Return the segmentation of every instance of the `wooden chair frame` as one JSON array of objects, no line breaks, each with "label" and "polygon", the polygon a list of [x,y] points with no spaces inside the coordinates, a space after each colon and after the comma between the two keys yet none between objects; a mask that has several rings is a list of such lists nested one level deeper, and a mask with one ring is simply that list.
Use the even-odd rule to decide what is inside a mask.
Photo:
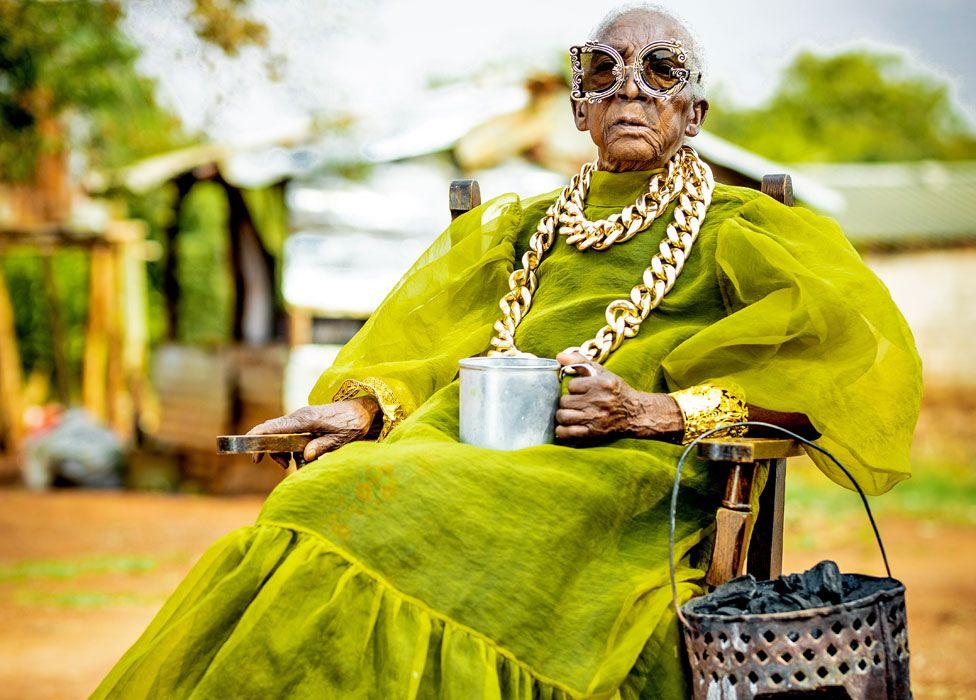
[{"label": "wooden chair frame", "polygon": [[[786,459],[803,453],[798,441],[787,439],[728,438],[705,440],[698,445],[698,456],[708,461],[716,470],[724,470],[726,478],[725,494],[716,513],[716,528],[710,566],[705,578],[708,585],[717,586],[747,572],[759,579],[768,579],[780,576],[782,568]],[[454,180],[450,185],[449,204],[452,220],[481,204],[480,188],[476,180]],[[761,182],[761,192],[788,206],[794,205],[791,177],[785,174],[765,175]],[[758,475],[764,467],[769,470],[765,485],[759,496],[758,516],[751,510]]]}]

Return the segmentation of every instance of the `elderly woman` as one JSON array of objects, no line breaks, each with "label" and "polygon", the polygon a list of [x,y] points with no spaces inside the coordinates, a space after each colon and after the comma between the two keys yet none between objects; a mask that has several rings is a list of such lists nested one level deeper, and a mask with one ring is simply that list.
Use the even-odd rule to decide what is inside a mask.
[{"label": "elderly woman", "polygon": [[[789,209],[752,190],[713,184],[710,170],[684,142],[698,133],[707,112],[698,50],[685,27],[657,9],[638,8],[612,14],[584,46],[574,47],[573,117],[599,148],[598,162],[586,165],[562,192],[529,199],[502,196],[458,218],[411,268],[312,390],[310,406],[257,427],[259,433],[311,431],[322,435],[306,449],[307,465],[272,492],[255,526],[231,533],[211,548],[98,690],[95,696],[142,697],[680,697],[685,695],[678,636],[667,580],[667,500],[681,446],[708,428],[749,416],[808,433],[841,458],[868,492],[881,493],[908,475],[908,451],[920,397],[920,366],[911,335],[882,284],[870,273],[834,223],[802,209]],[[572,378],[558,410],[557,444],[508,452],[490,451],[458,442],[458,359],[515,350],[593,366],[593,376]],[[680,502],[677,528],[678,588],[682,600],[702,593],[701,541],[708,534],[719,486],[704,468],[689,465]],[[845,481],[831,466],[818,462],[832,479]]]}]

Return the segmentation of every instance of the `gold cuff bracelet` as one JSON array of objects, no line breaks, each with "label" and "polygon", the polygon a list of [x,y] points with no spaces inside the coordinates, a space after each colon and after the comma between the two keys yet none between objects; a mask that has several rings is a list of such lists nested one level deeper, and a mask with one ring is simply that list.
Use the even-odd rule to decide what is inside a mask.
[{"label": "gold cuff bracelet", "polygon": [[[748,420],[748,409],[744,400],[729,390],[709,384],[702,384],[668,394],[677,402],[683,415],[684,421],[684,432],[681,443],[686,445],[704,433],[719,426]],[[746,426],[741,426],[714,433],[712,437],[740,437],[746,434]]]}]

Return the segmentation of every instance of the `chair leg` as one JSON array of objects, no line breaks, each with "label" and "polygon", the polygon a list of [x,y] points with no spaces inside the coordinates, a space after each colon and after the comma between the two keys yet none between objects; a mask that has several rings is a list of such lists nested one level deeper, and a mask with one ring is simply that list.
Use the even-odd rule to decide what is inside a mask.
[{"label": "chair leg", "polygon": [[749,511],[735,510],[723,506],[719,508],[716,514],[716,531],[711,562],[705,580],[711,586],[718,586],[743,574],[745,559],[744,555],[748,547],[746,540],[753,516]]},{"label": "chair leg", "polygon": [[721,505],[716,514],[716,531],[711,563],[705,581],[712,586],[720,585],[744,573],[747,554],[749,547],[749,536],[753,520],[751,505],[756,464],[752,462],[739,463],[735,462],[723,462],[727,469],[727,478],[724,497]]},{"label": "chair leg", "polygon": [[758,579],[763,580],[778,577],[782,574],[783,532],[785,494],[786,459],[768,460],[769,470],[767,481],[759,500],[759,511],[749,548],[747,570]]}]

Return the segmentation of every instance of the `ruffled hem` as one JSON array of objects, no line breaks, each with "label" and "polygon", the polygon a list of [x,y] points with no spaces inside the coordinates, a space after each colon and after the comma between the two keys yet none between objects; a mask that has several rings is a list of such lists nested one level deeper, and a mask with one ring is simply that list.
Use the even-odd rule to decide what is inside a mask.
[{"label": "ruffled hem", "polygon": [[392,584],[317,533],[282,525],[264,523],[230,533],[211,547],[154,619],[151,625],[94,693],[94,697],[262,697],[533,698],[620,697],[620,692],[588,696],[538,672],[495,641],[394,588]]}]

